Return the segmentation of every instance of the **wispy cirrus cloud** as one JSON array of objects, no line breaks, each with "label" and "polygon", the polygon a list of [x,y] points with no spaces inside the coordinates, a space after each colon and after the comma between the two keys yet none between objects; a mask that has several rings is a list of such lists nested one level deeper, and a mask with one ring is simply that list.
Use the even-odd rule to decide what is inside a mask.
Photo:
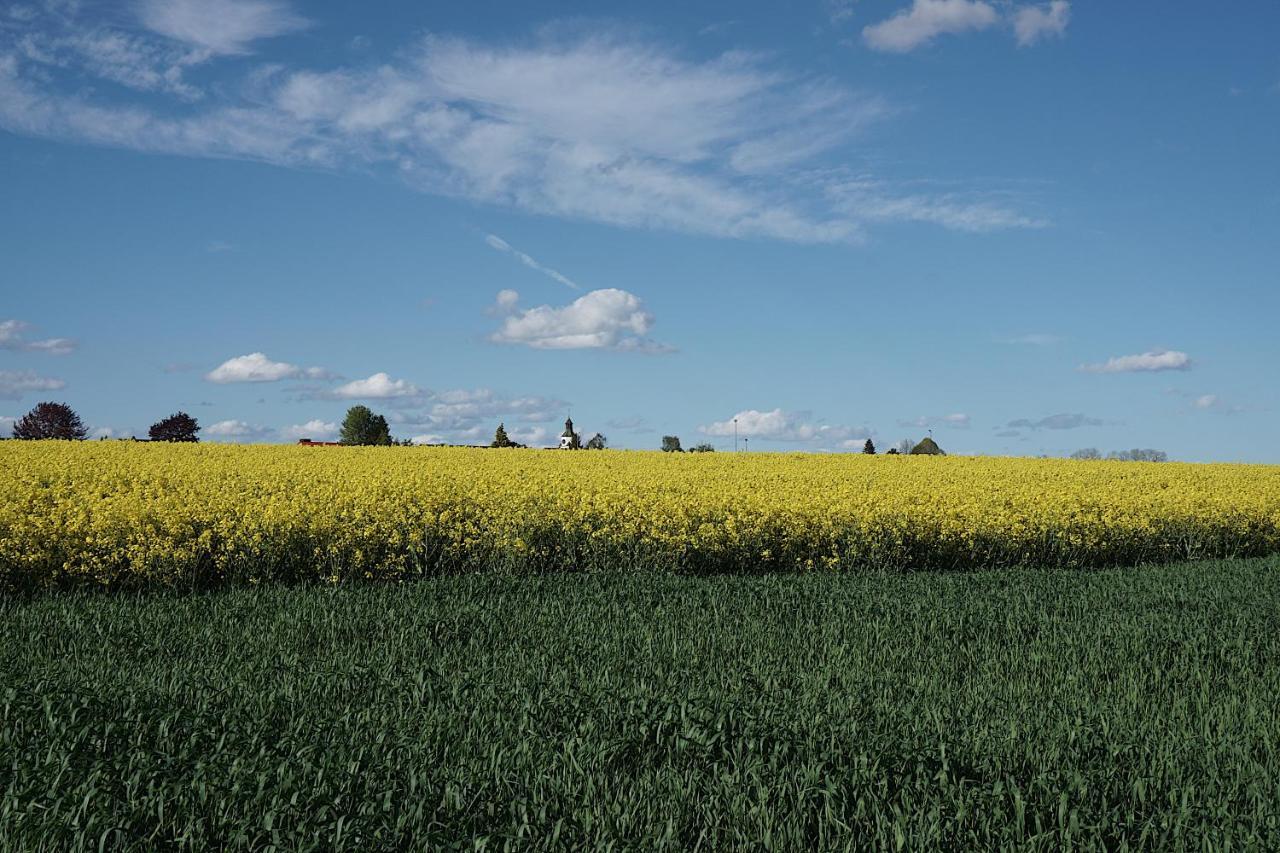
[{"label": "wispy cirrus cloud", "polygon": [[1154,372],[1171,371],[1183,371],[1191,369],[1193,360],[1184,352],[1173,350],[1153,350],[1138,354],[1113,357],[1104,362],[1081,365],[1079,369],[1084,372],[1101,373]]},{"label": "wispy cirrus cloud", "polygon": [[500,237],[492,234],[486,234],[485,241],[488,245],[498,251],[513,256],[523,264],[574,290],[581,290],[580,286],[576,283],[556,270],[542,264],[529,255],[516,249]]},{"label": "wispy cirrus cloud", "polygon": [[[888,222],[928,223],[965,232],[1034,227],[1040,222],[1005,206],[918,193],[902,194],[889,185],[833,196],[799,176],[804,169],[843,162],[860,134],[896,113],[884,99],[817,76],[799,73],[764,55],[738,51],[692,60],[667,47],[604,27],[591,34],[552,27],[515,45],[429,35],[375,65],[299,71],[279,63],[263,64],[242,83],[204,92],[193,89],[181,72],[191,64],[244,53],[264,39],[302,26],[291,6],[264,0],[157,3],[144,6],[149,30],[110,37],[110,67],[66,47],[59,60],[18,49],[24,40],[48,42],[41,18],[0,33],[0,127],[16,133],[185,156],[249,159],[285,166],[387,170],[421,191],[547,215],[633,228],[653,228],[731,238],[765,238],[801,243],[858,242],[872,224]],[[169,94],[191,102],[178,110],[122,91],[109,98],[56,73],[60,62],[132,89]],[[73,17],[60,25],[74,36],[95,30]]]},{"label": "wispy cirrus cloud", "polygon": [[139,9],[141,23],[150,31],[212,55],[235,55],[247,53],[254,42],[305,29],[310,23],[294,11],[289,3],[278,0],[142,0]]},{"label": "wispy cirrus cloud", "polygon": [[31,340],[27,338],[26,333],[32,327],[26,322],[11,319],[0,321],[0,349],[28,352],[41,352],[54,355],[64,355],[74,351],[79,346],[75,340],[62,337]]}]

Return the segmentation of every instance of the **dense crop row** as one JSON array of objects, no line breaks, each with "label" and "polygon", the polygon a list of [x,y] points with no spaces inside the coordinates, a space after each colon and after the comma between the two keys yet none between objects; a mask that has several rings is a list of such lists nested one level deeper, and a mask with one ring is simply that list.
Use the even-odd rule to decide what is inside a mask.
[{"label": "dense crop row", "polygon": [[417,448],[329,448],[204,446],[118,443],[3,442],[0,453],[0,581],[12,588],[84,583],[99,585],[215,585],[229,580],[387,578],[476,570],[673,570],[686,572],[1093,565],[1266,554],[1280,550],[1280,467],[1082,462],[1026,459],[706,454],[687,456],[637,452],[570,453]]},{"label": "dense crop row", "polygon": [[691,578],[656,574],[450,577],[402,586],[266,587],[201,595],[43,596],[0,611],[0,849],[327,849],[473,849],[472,839],[489,839],[488,849],[945,849],[1280,850],[1280,559],[1263,561],[1082,572],[1033,571]]}]

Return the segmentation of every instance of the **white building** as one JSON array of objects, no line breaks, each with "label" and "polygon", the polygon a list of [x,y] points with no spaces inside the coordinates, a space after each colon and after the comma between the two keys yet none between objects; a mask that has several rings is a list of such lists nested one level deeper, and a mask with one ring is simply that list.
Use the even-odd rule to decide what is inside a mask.
[{"label": "white building", "polygon": [[559,449],[566,450],[577,449],[577,438],[571,418],[567,418],[565,424],[565,428],[560,438]]}]

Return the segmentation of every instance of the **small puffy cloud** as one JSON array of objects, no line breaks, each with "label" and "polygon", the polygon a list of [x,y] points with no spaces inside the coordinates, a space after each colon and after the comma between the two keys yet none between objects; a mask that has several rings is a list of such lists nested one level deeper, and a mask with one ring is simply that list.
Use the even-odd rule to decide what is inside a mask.
[{"label": "small puffy cloud", "polygon": [[942,416],[922,416],[909,420],[901,420],[897,422],[900,427],[932,428],[942,426],[964,429],[970,428],[971,419],[968,414],[956,413]]},{"label": "small puffy cloud", "polygon": [[66,383],[59,379],[41,376],[32,371],[16,371],[0,370],[0,399],[20,399],[25,392],[59,390],[65,387]]},{"label": "small puffy cloud", "polygon": [[1048,4],[1021,6],[1014,11],[1012,19],[1018,46],[1030,46],[1043,39],[1051,37],[1060,37],[1064,35],[1070,19],[1070,3],[1066,0],[1052,0]]},{"label": "small puffy cloud", "polygon": [[320,419],[313,419],[303,424],[293,425],[281,429],[281,434],[283,438],[296,441],[301,439],[324,440],[332,440],[338,435],[339,425],[334,422],[326,422]]},{"label": "small puffy cloud", "polygon": [[863,40],[873,49],[888,52],[907,52],[930,43],[940,35],[986,29],[999,23],[999,16],[993,6],[979,0],[913,0],[912,5],[886,20],[863,28]]},{"label": "small puffy cloud", "polygon": [[1101,426],[1106,423],[1102,420],[1077,413],[1073,414],[1062,413],[1045,417],[1034,421],[1025,418],[1011,421],[1006,425],[1012,429],[1029,429],[1033,430],[1046,429],[1063,430],[1091,426]]},{"label": "small puffy cloud", "polygon": [[302,368],[288,363],[273,361],[260,351],[229,359],[207,374],[205,380],[220,384],[256,382],[270,382],[288,379],[303,379],[323,380],[336,378],[328,371],[320,367]]},{"label": "small puffy cloud", "polygon": [[503,289],[497,294],[496,301],[496,308],[497,312],[504,314],[512,312],[517,308],[519,297],[519,293],[511,289]]},{"label": "small puffy cloud", "polygon": [[76,349],[78,342],[65,338],[52,338],[37,340],[28,340],[24,334],[31,326],[23,321],[11,320],[0,321],[0,349],[16,351],[42,352],[55,355],[68,354]]},{"label": "small puffy cloud", "polygon": [[645,338],[653,323],[653,317],[644,310],[640,299],[629,292],[617,289],[603,289],[589,292],[563,307],[542,306],[521,310],[518,305],[518,294],[513,291],[503,291],[498,298],[498,306],[506,315],[501,328],[490,337],[497,343],[518,344],[541,349],[611,349],[627,351],[666,352],[672,348]]},{"label": "small puffy cloud", "polygon": [[1154,372],[1176,370],[1189,370],[1192,365],[1191,359],[1185,352],[1169,350],[1153,350],[1141,354],[1113,357],[1102,363],[1081,365],[1081,371],[1099,373]]},{"label": "small puffy cloud", "polygon": [[437,434],[421,434],[412,437],[410,440],[413,445],[424,445],[445,443],[444,437]]},{"label": "small puffy cloud", "polygon": [[252,42],[293,32],[308,27],[308,21],[293,12],[289,4],[280,0],[143,0],[139,8],[142,25],[153,32],[200,49],[212,55],[231,55],[247,53]]},{"label": "small puffy cloud", "polygon": [[269,428],[250,424],[241,420],[230,419],[217,422],[202,429],[202,437],[216,441],[239,442],[249,442],[265,440],[272,435],[273,431]]},{"label": "small puffy cloud", "polygon": [[13,428],[17,420],[14,416],[0,416],[0,437],[9,437],[12,433]]},{"label": "small puffy cloud", "polygon": [[1247,411],[1244,407],[1230,403],[1217,394],[1202,394],[1193,397],[1191,401],[1191,407],[1199,411],[1208,411],[1225,414],[1237,414]]},{"label": "small puffy cloud", "polygon": [[386,372],[378,372],[365,379],[355,380],[344,384],[334,389],[331,395],[341,399],[382,399],[413,397],[421,395],[421,389],[404,379],[392,379]]},{"label": "small puffy cloud", "polygon": [[736,433],[740,437],[765,439],[779,441],[812,442],[826,441],[837,442],[856,441],[860,442],[871,436],[867,429],[813,423],[808,412],[789,412],[777,408],[771,411],[745,410],[728,419],[698,427],[699,431],[707,435],[721,437],[733,437]]}]

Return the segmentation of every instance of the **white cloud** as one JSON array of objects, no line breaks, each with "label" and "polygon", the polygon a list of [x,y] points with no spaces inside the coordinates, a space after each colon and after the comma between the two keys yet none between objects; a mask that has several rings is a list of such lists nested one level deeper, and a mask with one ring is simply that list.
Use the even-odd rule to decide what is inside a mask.
[{"label": "white cloud", "polygon": [[1046,429],[1062,430],[1105,425],[1103,420],[1086,416],[1079,413],[1071,414],[1063,413],[1042,418],[1034,421],[1025,418],[1012,421],[1006,425],[1011,429],[1029,429],[1033,430]]},{"label": "white cloud", "polygon": [[202,429],[202,437],[209,439],[236,442],[245,442],[262,441],[272,436],[274,431],[269,428],[250,424],[241,420],[230,419],[217,422]]},{"label": "white cloud", "polygon": [[640,299],[629,292],[617,289],[603,289],[589,292],[563,307],[542,306],[521,310],[518,305],[518,295],[513,291],[503,291],[498,298],[499,308],[507,314],[500,329],[490,339],[500,343],[519,344],[542,349],[609,349],[652,352],[668,352],[671,348],[645,338],[653,323],[653,317],[644,310]]},{"label": "white cloud", "polygon": [[187,101],[198,101],[204,93],[185,81],[183,76],[186,68],[208,58],[182,47],[158,42],[147,37],[107,27],[77,28],[58,15],[44,21],[46,27],[27,31],[16,43],[17,55],[46,71],[63,69],[80,70],[87,74],[121,86],[143,92],[163,92]]},{"label": "white cloud", "polygon": [[505,422],[509,436],[526,436],[531,440],[542,441],[537,424],[552,422],[564,418],[569,403],[559,399],[535,395],[505,396],[487,388],[440,391],[423,391],[413,402],[421,403],[421,408],[399,408],[389,413],[388,418],[398,433],[420,434],[430,439],[422,443],[488,443],[499,421]]},{"label": "white cloud", "polygon": [[922,416],[909,420],[900,420],[896,423],[901,427],[907,427],[930,428],[943,426],[961,429],[968,429],[972,423],[969,414],[959,413],[940,416]]},{"label": "white cloud", "polygon": [[42,352],[57,355],[63,355],[74,351],[78,345],[76,341],[65,338],[53,338],[38,340],[27,340],[24,334],[31,325],[17,320],[0,321],[0,350]]},{"label": "white cloud", "polygon": [[858,446],[872,434],[864,428],[814,423],[807,412],[788,412],[778,408],[770,411],[745,410],[726,420],[697,427],[699,431],[707,435],[721,437],[733,437],[736,433],[739,437],[760,438],[777,441],[812,442],[856,442]]},{"label": "white cloud", "polygon": [[938,36],[990,28],[999,22],[999,16],[993,6],[979,0],[913,0],[912,5],[886,20],[863,28],[863,40],[873,49],[889,52],[907,52],[930,43]]},{"label": "white cloud", "polygon": [[1027,5],[1017,8],[1013,14],[1013,24],[1018,46],[1029,46],[1045,38],[1053,36],[1060,37],[1064,35],[1070,19],[1070,3],[1066,0],[1052,0],[1048,4],[1036,6]]},{"label": "white cloud", "polygon": [[420,389],[403,379],[393,380],[386,372],[378,372],[365,379],[354,380],[333,389],[332,396],[342,399],[382,399],[412,397],[422,394]]},{"label": "white cloud", "polygon": [[289,426],[282,429],[281,434],[283,438],[295,441],[300,439],[329,440],[335,439],[339,432],[339,425],[334,422],[327,422],[320,419],[313,419],[303,424]]},{"label": "white cloud", "polygon": [[495,310],[499,313],[504,314],[515,310],[518,306],[519,294],[517,291],[510,289],[502,289],[497,295],[495,303]]},{"label": "white cloud", "polygon": [[437,434],[422,434],[411,437],[411,443],[415,445],[419,445],[438,444],[445,443],[444,437]]},{"label": "white cloud", "polygon": [[232,358],[206,374],[205,380],[220,384],[254,382],[272,382],[287,379],[302,379],[323,380],[337,378],[328,371],[320,367],[303,368],[287,363],[273,361],[260,351]]},{"label": "white cloud", "polygon": [[[858,242],[868,222],[929,222],[969,231],[1027,227],[1036,221],[996,206],[912,194],[900,200],[887,190],[869,199],[864,211],[828,196],[803,179],[801,166],[813,166],[849,144],[864,127],[893,113],[882,99],[782,68],[765,55],[731,51],[710,59],[690,60],[654,44],[614,33],[562,36],[545,30],[532,44],[496,47],[469,40],[428,37],[377,67],[297,71],[282,65],[262,65],[242,85],[211,88],[199,106],[171,112],[151,98],[102,98],[93,87],[63,85],[36,59],[0,48],[0,127],[16,133],[188,156],[239,158],[288,166],[390,170],[415,189],[542,214],[633,228],[654,228],[733,238],[768,238],[801,243]],[[129,67],[148,71],[136,87],[182,86],[181,68],[214,54],[243,52],[253,38],[280,31],[293,14],[277,3],[236,3],[225,27],[221,15],[230,0],[159,5],[146,7],[154,29],[196,46],[174,58],[172,44],[144,34],[156,54]],[[573,281],[512,248],[513,255],[567,285]],[[89,74],[107,74],[82,60]]]},{"label": "white cloud", "polygon": [[13,428],[17,422],[17,418],[10,416],[0,416],[0,437],[7,437],[11,436]]},{"label": "white cloud", "polygon": [[288,3],[277,0],[143,0],[139,9],[141,21],[146,28],[156,33],[215,54],[230,55],[247,53],[252,42],[293,32],[308,27],[308,22],[293,12]]},{"label": "white cloud", "polygon": [[[938,36],[985,30],[1001,24],[1011,26],[1019,46],[1030,46],[1048,37],[1064,35],[1070,19],[1070,0],[1051,0],[1041,5],[1023,5],[1010,8],[1006,3],[990,3],[983,0],[914,0],[909,7],[900,11],[888,19],[863,28],[863,39],[870,48],[882,51],[903,53],[931,44]],[[1003,18],[997,7],[1008,10],[1008,18]]]},{"label": "white cloud", "polygon": [[1211,411],[1224,414],[1234,415],[1246,411],[1245,407],[1230,403],[1217,394],[1203,394],[1194,397],[1191,404],[1194,409],[1202,411]]},{"label": "white cloud", "polygon": [[1153,350],[1142,354],[1113,357],[1102,363],[1082,365],[1080,369],[1087,372],[1102,373],[1145,372],[1153,372],[1175,370],[1189,370],[1193,364],[1186,352],[1167,350]]},{"label": "white cloud", "polygon": [[513,427],[507,430],[508,435],[513,441],[535,447],[546,444],[552,439],[551,433],[547,428],[539,427]]},{"label": "white cloud", "polygon": [[853,218],[867,222],[907,222],[933,224],[952,230],[974,233],[982,233],[1011,229],[1041,228],[1049,225],[1047,221],[1021,213],[1005,204],[991,199],[953,192],[930,195],[899,190],[885,182],[860,176],[848,177],[835,174],[818,180],[833,209]]},{"label": "white cloud", "polygon": [[43,391],[60,390],[66,386],[65,381],[55,378],[43,377],[31,371],[18,371],[0,370],[0,399],[20,399],[24,393],[31,391]]},{"label": "white cloud", "polygon": [[[503,239],[492,234],[488,234],[485,238],[486,243],[498,251],[509,254],[515,257],[526,266],[544,274],[556,281],[575,290],[581,289],[576,283],[556,270],[543,265],[529,255],[514,248]],[[514,293],[514,291],[502,291],[499,295],[500,302],[503,293]]]}]

